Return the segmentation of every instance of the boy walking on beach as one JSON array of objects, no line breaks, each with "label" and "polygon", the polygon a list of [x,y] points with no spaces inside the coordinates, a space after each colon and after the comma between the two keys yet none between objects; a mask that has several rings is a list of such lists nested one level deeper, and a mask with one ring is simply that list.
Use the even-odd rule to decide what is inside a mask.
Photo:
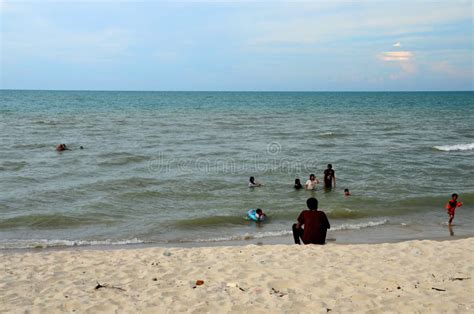
[{"label": "boy walking on beach", "polygon": [[445,207],[449,216],[449,218],[448,225],[451,226],[455,215],[455,209],[462,206],[464,204],[461,202],[457,202],[458,194],[454,193],[453,195],[452,193],[452,199],[448,201],[448,202]]},{"label": "boy walking on beach", "polygon": [[292,226],[293,235],[295,244],[300,244],[300,237],[304,244],[325,244],[327,229],[330,229],[330,225],[326,215],[323,211],[318,211],[318,202],[316,198],[309,198],[307,201],[307,206],[309,210],[303,210],[300,214],[297,219],[297,223]]}]

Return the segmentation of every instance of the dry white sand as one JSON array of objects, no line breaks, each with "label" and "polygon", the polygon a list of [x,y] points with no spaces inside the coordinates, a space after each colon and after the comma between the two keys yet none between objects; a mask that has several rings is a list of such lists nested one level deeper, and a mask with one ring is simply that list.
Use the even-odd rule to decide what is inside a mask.
[{"label": "dry white sand", "polygon": [[[68,312],[130,312],[169,313],[178,311],[219,313],[226,312],[277,313],[283,312],[340,313],[355,312],[474,312],[474,238],[451,241],[412,241],[392,244],[307,246],[285,245],[188,248],[152,248],[109,250],[90,250],[1,253],[0,312],[28,312],[39,313]],[[107,287],[95,289],[98,281]],[[196,280],[203,280],[204,284],[196,286]]]}]

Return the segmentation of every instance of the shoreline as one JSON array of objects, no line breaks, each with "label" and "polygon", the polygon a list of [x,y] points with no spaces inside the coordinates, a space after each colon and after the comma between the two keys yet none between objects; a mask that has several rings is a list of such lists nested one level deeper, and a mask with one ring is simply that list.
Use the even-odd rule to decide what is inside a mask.
[{"label": "shoreline", "polygon": [[43,250],[36,252],[0,253],[2,274],[0,288],[3,292],[0,311],[13,312],[75,312],[135,312],[170,311],[199,312],[264,312],[281,313],[291,311],[303,311],[344,313],[349,311],[450,312],[468,312],[474,308],[472,297],[474,290],[474,237],[449,241],[415,240],[396,243],[366,244],[288,245],[259,245],[177,248],[158,247],[111,250]]},{"label": "shoreline", "polygon": [[[0,249],[0,255],[3,253],[9,254],[24,253],[58,252],[65,251],[102,251],[131,250],[157,248],[166,249],[190,249],[197,248],[230,247],[236,247],[252,245],[261,246],[286,245],[295,245],[291,236],[279,236],[275,237],[259,238],[236,240],[191,242],[193,241],[173,242],[152,242],[140,243],[118,244],[79,245],[67,246],[53,246],[30,248],[12,248]],[[342,241],[337,241],[334,238],[328,237],[325,245],[368,245],[387,244],[400,243],[414,241],[433,241],[437,242],[448,241],[453,241],[465,239],[474,238],[474,235],[447,236],[421,237],[417,237],[402,239],[394,239],[388,240],[386,239],[379,241],[374,240],[370,241],[354,241],[350,242]]]},{"label": "shoreline", "polygon": [[[276,245],[280,244],[287,245],[294,244],[291,231],[283,228],[276,232],[263,230],[265,228],[252,228],[257,226],[251,226],[239,234],[234,230],[222,231],[222,236],[206,238],[197,237],[192,240],[185,236],[170,240],[164,239],[142,238],[138,235],[132,238],[102,239],[40,239],[6,239],[1,242],[0,252],[22,252],[84,250],[109,250],[147,248],[188,248],[257,245]],[[395,243],[417,240],[432,240],[436,241],[453,240],[474,237],[474,234],[469,227],[473,217],[467,217],[465,222],[450,227],[439,221],[427,223],[422,223],[424,217],[418,217],[407,219],[390,219],[383,217],[375,218],[376,223],[370,222],[363,222],[358,225],[351,222],[335,224],[328,232],[326,242],[344,245],[349,244],[372,244]],[[358,228],[345,228],[346,225],[353,226],[363,226]]]}]

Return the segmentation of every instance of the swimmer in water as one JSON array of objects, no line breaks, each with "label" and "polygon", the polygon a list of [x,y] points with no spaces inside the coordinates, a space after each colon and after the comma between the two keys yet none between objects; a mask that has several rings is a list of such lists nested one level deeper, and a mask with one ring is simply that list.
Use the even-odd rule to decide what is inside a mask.
[{"label": "swimmer in water", "polygon": [[349,189],[345,188],[347,189],[344,189],[344,196],[347,197],[351,196],[350,191],[349,193]]},{"label": "swimmer in water", "polygon": [[56,151],[60,152],[62,151],[69,150],[69,148],[65,145],[67,144],[58,144],[56,147]]},{"label": "swimmer in water", "polygon": [[255,212],[257,220],[259,221],[263,221],[265,219],[266,215],[262,210],[258,208],[257,210],[256,208],[256,212]]},{"label": "swimmer in water", "polygon": [[253,176],[249,178],[248,188],[249,186],[249,188],[258,187],[262,186],[262,184],[256,181],[255,182],[255,178]]}]

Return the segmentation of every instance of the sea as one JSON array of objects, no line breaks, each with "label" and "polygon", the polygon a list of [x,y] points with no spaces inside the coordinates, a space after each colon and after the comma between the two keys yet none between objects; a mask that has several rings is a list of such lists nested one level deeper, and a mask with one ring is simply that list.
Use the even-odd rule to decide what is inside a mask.
[{"label": "sea", "polygon": [[[106,91],[42,91],[0,90],[0,249],[29,249],[54,247],[181,246],[292,243],[291,227],[309,197],[317,197],[320,209],[327,213],[331,226],[327,241],[334,243],[375,243],[419,239],[452,239],[474,236],[474,92],[160,92]],[[332,164],[336,175],[336,188],[329,191],[319,185],[314,191],[296,190],[292,186],[297,177],[304,183],[312,172],[320,181],[327,164]],[[445,205],[453,193],[458,193],[463,206],[457,209],[453,227],[448,227]],[[261,208],[268,216],[262,224],[246,219],[249,208]],[[264,186],[257,188],[248,188],[250,175]],[[71,149],[57,153],[55,146],[63,142]],[[350,189],[351,197],[343,197],[344,188]]]}]

